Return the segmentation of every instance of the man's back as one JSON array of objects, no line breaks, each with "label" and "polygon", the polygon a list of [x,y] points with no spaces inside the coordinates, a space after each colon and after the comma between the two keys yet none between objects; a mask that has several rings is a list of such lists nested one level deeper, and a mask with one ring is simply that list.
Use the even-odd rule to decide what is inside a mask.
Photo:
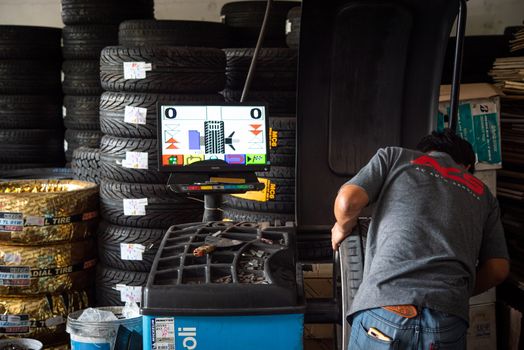
[{"label": "man's back", "polygon": [[455,315],[468,320],[468,299],[475,285],[475,268],[477,260],[508,256],[503,241],[503,233],[499,218],[497,202],[484,184],[454,162],[448,154],[441,152],[426,153],[392,147],[380,150],[368,165],[347,183],[362,187],[368,194],[370,203],[375,204],[372,223],[368,233],[368,241],[363,281],[353,303],[351,313],[388,305],[416,305]]}]

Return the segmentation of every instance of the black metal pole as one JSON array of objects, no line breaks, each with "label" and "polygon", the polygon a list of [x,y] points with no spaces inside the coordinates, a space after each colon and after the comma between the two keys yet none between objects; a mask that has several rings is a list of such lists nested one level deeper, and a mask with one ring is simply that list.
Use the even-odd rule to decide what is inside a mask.
[{"label": "black metal pole", "polygon": [[203,222],[219,221],[222,220],[222,215],[220,209],[222,198],[222,194],[205,194],[204,197],[204,209]]},{"label": "black metal pole", "polygon": [[461,72],[462,68],[463,52],[463,48],[467,14],[467,7],[466,0],[459,0],[459,10],[457,22],[456,42],[455,49],[452,83],[450,105],[450,115],[449,128],[456,131],[458,120],[458,113],[460,89]]}]

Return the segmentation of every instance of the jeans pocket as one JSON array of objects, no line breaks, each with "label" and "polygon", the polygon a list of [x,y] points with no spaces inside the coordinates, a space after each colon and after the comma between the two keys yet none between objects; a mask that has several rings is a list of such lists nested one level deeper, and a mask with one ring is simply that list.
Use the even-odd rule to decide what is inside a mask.
[{"label": "jeans pocket", "polygon": [[[397,350],[399,344],[398,340],[394,339],[392,335],[383,334],[391,338],[391,340],[382,340],[372,336],[368,332],[370,327],[374,327],[380,331],[382,331],[380,325],[365,325],[360,322],[357,326],[358,335],[356,339],[356,349],[365,350]],[[356,350],[351,348],[348,350]]]}]

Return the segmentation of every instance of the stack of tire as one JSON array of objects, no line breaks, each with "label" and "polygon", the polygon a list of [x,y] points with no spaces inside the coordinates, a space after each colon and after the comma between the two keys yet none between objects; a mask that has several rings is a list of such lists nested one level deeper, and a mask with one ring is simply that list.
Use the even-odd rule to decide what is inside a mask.
[{"label": "stack of tire", "polygon": [[60,47],[61,29],[53,28],[22,26],[0,26],[0,170],[63,166],[64,159],[63,148],[63,127],[61,118],[60,65],[61,60]]},{"label": "stack of tire", "polygon": [[298,49],[299,47],[300,34],[301,12],[301,6],[296,6],[298,7],[294,7],[288,12],[286,26],[286,43],[289,48]]},{"label": "stack of tire", "polygon": [[2,273],[0,287],[0,311],[3,315],[1,338],[14,336],[34,338],[43,342],[46,347],[68,343],[68,336],[65,329],[68,313],[88,307],[92,303],[96,258],[96,246],[93,238],[98,222],[98,188],[95,184],[71,180],[18,180],[0,183],[0,201],[2,208],[0,219],[0,265]]},{"label": "stack of tire", "polygon": [[[267,1],[238,1],[226,3],[221,10],[222,21],[230,28],[231,43],[230,47],[255,47],[256,45],[266,9]],[[265,47],[286,47],[286,23],[287,15],[290,9],[300,4],[300,2],[294,1],[274,1],[272,5],[270,14],[267,24],[265,38],[263,45]]]},{"label": "stack of tire", "polygon": [[68,162],[72,161],[74,150],[80,146],[98,148],[101,136],[98,112],[100,100],[100,95],[103,91],[100,84],[99,71],[100,52],[104,47],[118,44],[118,25],[122,20],[140,18],[153,18],[153,0],[62,0],[62,18],[65,25],[63,32],[63,51],[64,62],[62,68],[64,74],[63,89],[64,95],[64,122],[67,129],[65,133],[65,140],[66,158]]},{"label": "stack of tire", "polygon": [[[267,104],[269,113],[270,139],[270,151],[271,171],[267,173],[258,173],[259,177],[269,180],[272,184],[266,184],[266,192],[265,201],[254,200],[242,195],[227,196],[224,202],[225,210],[224,216],[229,219],[244,221],[293,221],[294,217],[295,145],[295,134],[296,118],[295,114],[297,67],[297,51],[289,48],[262,48],[259,53],[256,69],[246,101]],[[252,48],[224,49],[227,57],[226,80],[226,88],[223,93],[227,101],[238,101],[244,84],[254,51]]]},{"label": "stack of tire", "polygon": [[[223,24],[206,22],[134,20],[124,22],[120,25],[119,38],[120,46],[107,47],[102,51],[100,65],[102,86],[106,91],[101,96],[100,121],[103,134],[100,151],[101,191],[101,210],[104,221],[99,229],[98,240],[100,260],[103,265],[99,266],[97,274],[97,301],[100,306],[122,305],[127,301],[140,301],[141,289],[145,283],[159,244],[164,234],[171,225],[202,221],[203,206],[201,202],[173,192],[167,186],[168,174],[158,172],[156,107],[159,102],[208,104],[223,101],[223,97],[217,93],[224,88],[226,59],[223,51],[216,47],[223,47],[227,43],[226,29]],[[136,70],[131,74],[126,67],[134,66]]]}]

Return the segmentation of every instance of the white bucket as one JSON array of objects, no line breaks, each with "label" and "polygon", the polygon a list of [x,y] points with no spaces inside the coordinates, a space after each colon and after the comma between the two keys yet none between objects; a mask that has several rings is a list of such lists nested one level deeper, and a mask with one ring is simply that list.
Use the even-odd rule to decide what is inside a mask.
[{"label": "white bucket", "polygon": [[[67,322],[67,331],[71,337],[71,346],[72,350],[114,350],[117,337],[120,326],[131,332],[134,331],[142,335],[142,316],[131,318],[120,318],[114,321],[92,322],[78,321],[78,317],[83,313],[83,310],[69,314]],[[121,317],[123,307],[99,307],[98,310],[110,311],[114,313],[117,317]],[[125,342],[129,339],[119,339],[119,342]]]},{"label": "white bucket", "polygon": [[11,339],[6,339],[0,340],[0,349],[8,345],[13,345],[17,347],[29,350],[40,350],[43,348],[43,344],[39,341],[34,339],[24,338],[15,338]]}]

